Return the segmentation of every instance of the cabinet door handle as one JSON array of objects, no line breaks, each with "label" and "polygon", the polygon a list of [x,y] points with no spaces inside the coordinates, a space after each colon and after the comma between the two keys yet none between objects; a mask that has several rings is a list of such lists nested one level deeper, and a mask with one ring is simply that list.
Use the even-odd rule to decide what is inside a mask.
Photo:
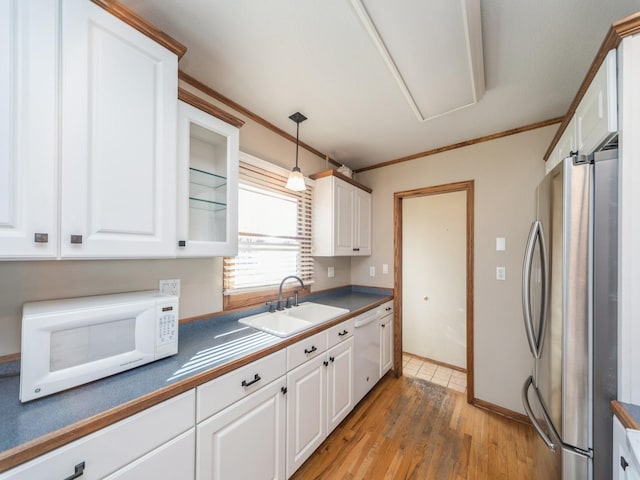
[{"label": "cabinet door handle", "polygon": [[624,472],[626,469],[629,465],[625,458],[622,455],[620,458],[620,464]]},{"label": "cabinet door handle", "polygon": [[34,242],[37,243],[48,243],[48,234],[46,233],[35,233],[34,236]]},{"label": "cabinet door handle", "polygon": [[74,473],[70,476],[65,478],[64,480],[72,480],[82,476],[85,468],[85,462],[82,462],[74,466]]},{"label": "cabinet door handle", "polygon": [[305,347],[304,353],[308,355],[312,353],[318,350],[317,349],[315,346],[312,346],[311,349],[306,349]]},{"label": "cabinet door handle", "polygon": [[73,244],[82,244],[83,242],[83,236],[81,235],[70,235],[70,243]]},{"label": "cabinet door handle", "polygon": [[324,366],[327,367],[329,364],[329,362],[325,360],[326,361],[323,361]]},{"label": "cabinet door handle", "polygon": [[353,248],[353,251],[360,251],[360,248]]},{"label": "cabinet door handle", "polygon": [[241,386],[245,387],[245,388],[250,386],[261,380],[261,378],[257,372],[254,376],[254,379],[248,382],[245,380],[242,381]]},{"label": "cabinet door handle", "polygon": [[330,357],[330,361],[333,363],[335,361],[335,357],[331,356],[333,357]]},{"label": "cabinet door handle", "polygon": [[287,387],[283,387],[285,386],[281,387],[281,391],[283,395],[287,393],[288,389],[287,391]]},{"label": "cabinet door handle", "polygon": [[186,241],[184,240],[179,240],[178,242],[178,246],[181,247],[186,247]]},{"label": "cabinet door handle", "polygon": [[346,329],[344,330],[343,331],[338,333],[338,335],[341,336],[339,337],[344,336],[348,334],[348,332]]}]

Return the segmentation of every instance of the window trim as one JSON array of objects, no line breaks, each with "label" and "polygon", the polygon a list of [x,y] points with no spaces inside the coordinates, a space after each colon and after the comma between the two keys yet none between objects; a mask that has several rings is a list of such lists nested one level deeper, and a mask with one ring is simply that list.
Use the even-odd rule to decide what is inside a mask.
[{"label": "window trim", "polygon": [[[269,285],[267,286],[237,290],[226,293],[223,286],[223,311],[232,310],[240,308],[263,304],[269,301],[277,300],[278,297],[279,285]],[[269,162],[243,152],[239,152],[239,161],[282,177],[288,177],[289,170]],[[310,285],[314,283],[313,279],[310,281],[306,281],[304,289],[297,285],[293,285],[287,284],[283,289],[283,299],[293,295],[294,291],[297,291],[299,295],[303,296],[311,293]],[[314,188],[315,184],[314,180],[305,177],[305,182],[310,188]]]}]

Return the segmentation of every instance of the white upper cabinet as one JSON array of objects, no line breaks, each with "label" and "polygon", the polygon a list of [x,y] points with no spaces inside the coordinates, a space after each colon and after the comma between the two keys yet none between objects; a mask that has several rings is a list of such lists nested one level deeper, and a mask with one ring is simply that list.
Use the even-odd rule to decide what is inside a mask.
[{"label": "white upper cabinet", "polygon": [[177,56],[88,0],[63,0],[62,7],[61,189],[61,256],[83,258],[151,257],[175,256],[177,72]]},{"label": "white upper cabinet", "polygon": [[57,156],[58,149],[57,126],[58,103],[57,60],[57,3],[50,0],[8,0],[0,2],[0,258],[55,258],[57,254],[57,213],[58,177]]},{"label": "white upper cabinet", "polygon": [[330,170],[311,176],[315,181],[313,205],[313,256],[354,256],[371,254],[371,194],[369,189],[334,171]]},{"label": "white upper cabinet", "polygon": [[178,175],[177,252],[178,256],[237,256],[237,229],[239,129],[187,103],[180,101],[178,111]]},{"label": "white upper cabinet", "polygon": [[616,134],[618,129],[617,118],[617,86],[616,63],[616,50],[612,49],[607,55],[581,101],[575,113],[576,129],[576,146],[580,155],[589,155],[601,147]]},{"label": "white upper cabinet", "polygon": [[547,160],[546,173],[550,172],[554,167],[573,152],[582,155],[591,155],[616,135],[618,130],[617,96],[617,67],[616,50],[611,50],[607,55],[580,102],[574,114],[552,152]]}]

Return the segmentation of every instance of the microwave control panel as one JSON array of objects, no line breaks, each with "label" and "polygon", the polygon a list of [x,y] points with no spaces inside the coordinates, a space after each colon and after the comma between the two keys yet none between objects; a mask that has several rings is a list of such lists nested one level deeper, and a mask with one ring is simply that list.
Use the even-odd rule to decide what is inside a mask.
[{"label": "microwave control panel", "polygon": [[[178,311],[177,304],[172,303],[168,304],[159,304],[157,310],[158,317],[157,324],[157,330],[156,351],[164,356],[177,353],[178,335]],[[161,346],[164,348],[159,349]]]}]

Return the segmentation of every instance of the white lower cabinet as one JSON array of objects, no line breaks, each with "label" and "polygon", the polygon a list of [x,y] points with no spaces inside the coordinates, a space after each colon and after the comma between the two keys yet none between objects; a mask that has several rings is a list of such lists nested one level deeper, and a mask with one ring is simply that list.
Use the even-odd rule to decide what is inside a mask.
[{"label": "white lower cabinet", "polygon": [[627,432],[625,428],[614,414],[613,423],[613,451],[612,480],[640,480],[640,472],[634,462],[630,451],[627,444]]},{"label": "white lower cabinet", "polygon": [[[340,422],[347,416],[354,406],[354,356],[353,319],[344,322],[328,330],[301,341],[287,348],[288,365],[298,365],[287,373],[287,479],[291,476],[311,455]],[[301,355],[307,355],[312,359],[300,364]],[[327,350],[328,345],[332,346]]]},{"label": "white lower cabinet", "polygon": [[389,315],[379,320],[380,330],[380,378],[393,368],[393,315]]},{"label": "white lower cabinet", "polygon": [[287,423],[287,478],[293,474],[326,438],[326,370],[328,366],[328,362],[323,355],[305,363],[287,374]]},{"label": "white lower cabinet", "polygon": [[284,376],[223,410],[210,418],[198,424],[197,433],[196,480],[224,480],[237,479],[268,480],[285,478],[285,404],[286,382]]},{"label": "white lower cabinet", "polygon": [[327,370],[327,435],[329,435],[350,412],[353,408],[355,395],[354,388],[354,340],[352,336],[331,349],[327,353],[329,364]]},{"label": "white lower cabinet", "polygon": [[[119,479],[146,478],[173,480],[177,478],[187,480],[193,477],[193,467],[189,468],[188,463],[193,464],[193,437],[192,433],[195,415],[195,393],[191,390],[55,450],[19,466],[0,475],[0,480],[23,480],[80,478],[84,480],[93,480],[102,479],[112,474]],[[166,468],[167,462],[165,452],[175,453],[175,458],[171,457],[172,469]],[[130,469],[136,472],[155,472],[151,477],[139,476],[129,473]],[[177,477],[172,473],[176,471],[182,472]],[[177,445],[171,443],[175,438]],[[74,477],[74,473],[82,473]],[[186,432],[186,437],[180,437]]]}]

